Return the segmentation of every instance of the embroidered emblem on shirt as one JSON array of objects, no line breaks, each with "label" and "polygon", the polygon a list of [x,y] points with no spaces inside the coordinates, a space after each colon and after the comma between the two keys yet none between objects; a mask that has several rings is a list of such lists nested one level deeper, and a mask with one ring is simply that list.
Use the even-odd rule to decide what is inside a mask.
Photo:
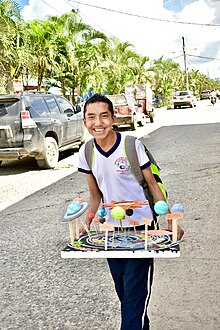
[{"label": "embroidered emblem on shirt", "polygon": [[130,170],[130,166],[128,162],[127,158],[123,157],[121,157],[117,159],[114,164],[116,165],[116,171],[123,174],[124,173],[129,171]]}]

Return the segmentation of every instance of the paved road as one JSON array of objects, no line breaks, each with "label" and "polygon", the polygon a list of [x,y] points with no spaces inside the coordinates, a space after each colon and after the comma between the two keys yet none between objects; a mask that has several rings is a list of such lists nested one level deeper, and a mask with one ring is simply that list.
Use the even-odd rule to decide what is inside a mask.
[{"label": "paved road", "polygon": [[[64,260],[60,258],[60,251],[68,242],[68,227],[60,221],[72,196],[88,196],[84,176],[76,172],[40,190],[0,212],[1,248],[1,305],[0,328],[4,330],[24,330],[51,329],[68,330],[76,328],[100,330],[119,330],[119,306],[105,260]],[[143,140],[153,152],[162,169],[162,176],[169,191],[169,204],[180,202],[185,206],[185,217],[182,223],[186,233],[181,245],[181,257],[176,260],[156,260],[153,293],[149,308],[152,326],[151,330],[165,329],[170,330],[199,330],[203,329],[218,330],[220,325],[219,308],[219,278],[218,233],[220,166],[220,122],[209,124],[183,125],[162,127],[149,134],[150,138],[145,137]]]}]

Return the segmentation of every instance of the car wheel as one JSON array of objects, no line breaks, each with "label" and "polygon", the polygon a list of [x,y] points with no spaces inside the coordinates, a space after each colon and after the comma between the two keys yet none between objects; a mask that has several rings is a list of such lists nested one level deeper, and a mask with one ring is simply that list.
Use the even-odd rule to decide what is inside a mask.
[{"label": "car wheel", "polygon": [[193,108],[194,106],[193,101],[190,105],[190,108]]},{"label": "car wheel", "polygon": [[2,163],[2,162],[0,159],[0,167]]},{"label": "car wheel", "polygon": [[131,128],[131,130],[136,130],[137,128],[137,117],[135,116],[133,116],[133,121],[130,126]]},{"label": "car wheel", "polygon": [[45,140],[45,148],[44,153],[45,157],[46,158],[37,160],[37,162],[38,166],[42,169],[49,169],[54,168],[57,166],[59,155],[58,147],[57,143],[55,139],[51,137],[46,137]]}]

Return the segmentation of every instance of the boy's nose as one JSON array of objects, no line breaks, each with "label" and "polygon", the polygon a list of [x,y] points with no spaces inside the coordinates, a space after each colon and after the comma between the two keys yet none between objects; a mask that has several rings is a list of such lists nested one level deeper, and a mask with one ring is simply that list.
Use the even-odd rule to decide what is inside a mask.
[{"label": "boy's nose", "polygon": [[102,120],[100,116],[99,118],[98,115],[95,120],[95,125],[99,125],[102,124]]}]

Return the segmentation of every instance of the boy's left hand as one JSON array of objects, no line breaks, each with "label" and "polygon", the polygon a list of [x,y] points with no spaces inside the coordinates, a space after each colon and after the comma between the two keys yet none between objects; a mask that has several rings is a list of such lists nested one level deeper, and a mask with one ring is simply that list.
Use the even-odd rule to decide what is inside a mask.
[{"label": "boy's left hand", "polygon": [[178,225],[177,238],[178,240],[182,240],[181,239],[184,234],[184,230],[180,227]]},{"label": "boy's left hand", "polygon": [[[178,225],[177,232],[177,240],[181,240],[181,238],[182,238],[184,234],[184,230],[179,226]],[[168,230],[171,231],[172,231],[172,222],[168,221]]]}]

